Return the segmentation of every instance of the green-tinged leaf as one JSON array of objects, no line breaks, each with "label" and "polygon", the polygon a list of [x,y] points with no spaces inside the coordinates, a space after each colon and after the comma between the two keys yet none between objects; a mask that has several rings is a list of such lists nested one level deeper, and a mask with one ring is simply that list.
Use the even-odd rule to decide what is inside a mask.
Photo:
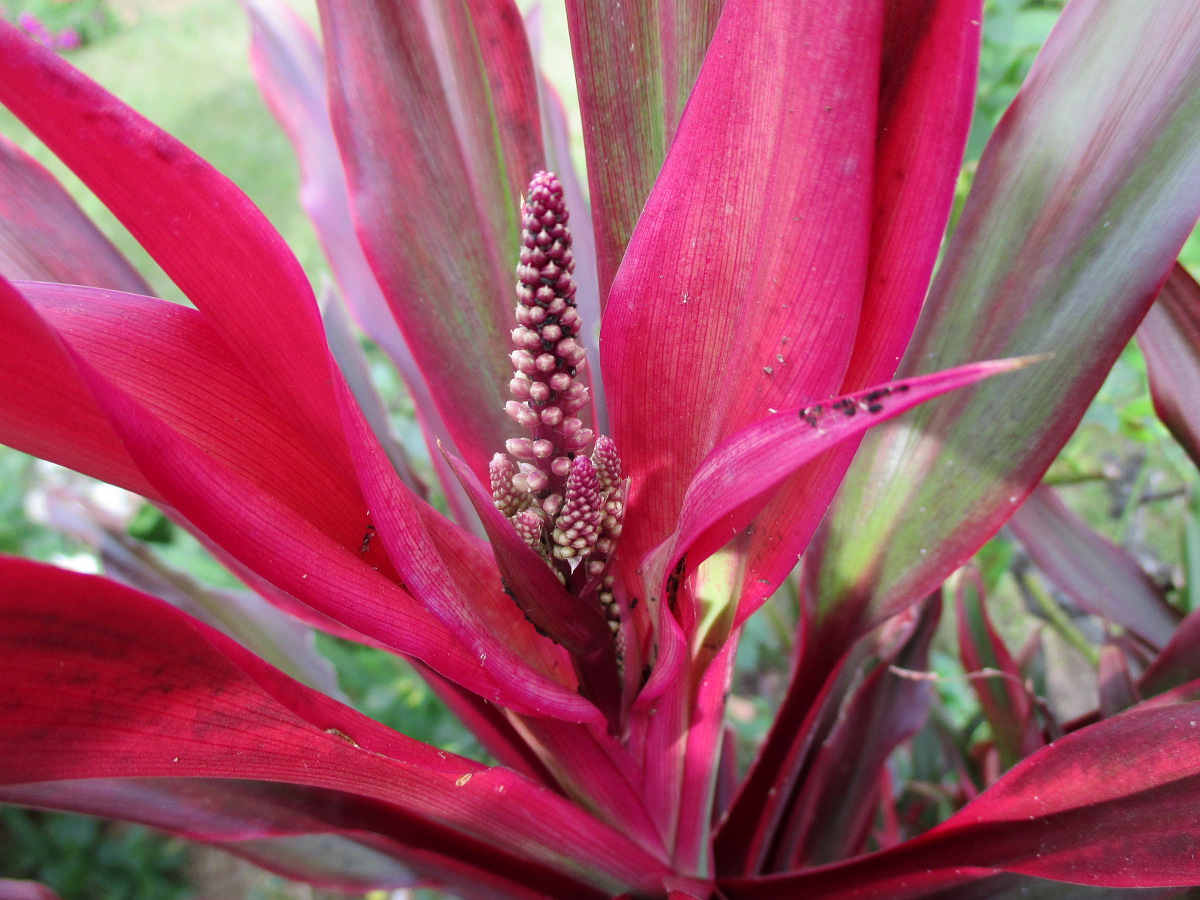
[{"label": "green-tinged leaf", "polygon": [[1101,650],[1098,672],[1099,711],[1101,716],[1110,717],[1134,706],[1141,700],[1128,666],[1128,661],[1121,648],[1112,643],[1107,643]]},{"label": "green-tinged leaf", "polygon": [[533,67],[518,11],[511,2],[398,5],[371,0],[328,0],[319,4],[329,69],[331,112],[347,175],[356,226],[374,273],[459,451],[480,478],[492,454],[515,432],[503,410],[511,368],[508,359],[513,303],[513,273],[519,246],[519,198],[543,159]]},{"label": "green-tinged leaf", "polygon": [[976,569],[968,568],[958,574],[955,595],[959,647],[964,669],[973,676],[971,683],[990,726],[1002,766],[1006,769],[1045,744],[1038,726],[1029,690],[1025,685],[1019,668],[993,626],[985,605],[982,581]]},{"label": "green-tinged leaf", "polygon": [[567,7],[573,56],[575,61],[594,215],[600,295],[603,302],[675,132],[726,0],[632,0],[616,3],[568,0]]},{"label": "green-tinged leaf", "polygon": [[1010,522],[1010,527],[1048,579],[1083,608],[1131,630],[1157,648],[1164,646],[1176,629],[1180,618],[1130,553],[1095,531],[1071,511],[1050,486],[1042,485],[1032,492]]},{"label": "green-tinged leaf", "polygon": [[1196,464],[1200,466],[1200,407],[1195,400],[1200,394],[1200,286],[1180,264],[1176,263],[1137,332],[1138,345],[1144,354],[1151,393],[1156,413]]},{"label": "green-tinged leaf", "polygon": [[780,832],[780,839],[775,848],[775,871],[811,866],[846,858],[862,852],[874,820],[878,802],[890,803],[892,798],[880,795],[881,782],[891,753],[925,724],[933,694],[931,682],[913,675],[928,669],[929,649],[937,628],[942,606],[939,596],[915,609],[887,635],[881,635],[872,668],[842,700],[836,720],[814,755]]},{"label": "green-tinged leaf", "polygon": [[91,221],[48,171],[9,140],[0,135],[0,274],[11,280],[51,281],[108,288],[139,294],[153,293],[142,278]]},{"label": "green-tinged leaf", "polygon": [[877,621],[929,591],[1001,526],[1036,482],[1071,432],[1150,303],[1200,209],[1200,8],[1167,0],[1122,4],[1084,0],[1068,7],[979,165],[974,188],[942,265],[901,373],[928,371],[970,359],[1050,352],[1054,358],[1015,376],[950,398],[869,436],[836,502],[819,571],[818,615]]},{"label": "green-tinged leaf", "polygon": [[187,839],[213,844],[280,874],[332,889],[360,893],[385,886],[395,888],[422,884],[422,875],[396,858],[394,843],[378,835],[341,828],[312,814],[323,805],[332,808],[353,806],[337,793],[266,782],[210,778],[107,778],[49,782],[0,788],[0,802],[107,817],[155,827]]},{"label": "green-tinged leaf", "polygon": [[1200,677],[1200,654],[1196,654],[1196,647],[1200,645],[1200,611],[1189,614],[1184,618],[1167,644],[1147,668],[1137,686],[1143,696],[1151,696],[1174,688]]}]

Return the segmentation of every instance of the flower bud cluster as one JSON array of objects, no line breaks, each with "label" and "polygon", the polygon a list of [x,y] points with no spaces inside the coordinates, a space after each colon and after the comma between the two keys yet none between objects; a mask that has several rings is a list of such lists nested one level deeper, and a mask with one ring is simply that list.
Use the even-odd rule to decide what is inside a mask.
[{"label": "flower bud cluster", "polygon": [[577,415],[588,405],[589,391],[580,375],[585,365],[585,351],[578,338],[581,322],[575,303],[575,286],[571,277],[574,268],[568,219],[561,186],[554,175],[541,171],[534,176],[522,208],[522,246],[517,271],[516,328],[512,331],[514,376],[509,385],[513,400],[506,404],[506,412],[531,435],[507,441],[506,450],[521,464],[514,481],[517,488],[531,494],[560,493],[569,475],[572,459],[592,442],[593,433]]},{"label": "flower bud cluster", "polygon": [[578,582],[593,587],[608,565],[620,531],[626,487],[613,441],[602,435],[590,459],[586,452],[595,436],[579,417],[589,403],[589,392],[583,375],[586,365],[585,351],[578,337],[582,323],[575,303],[574,267],[567,213],[559,180],[549,172],[536,173],[522,206],[522,247],[517,271],[516,329],[512,330],[514,371],[506,413],[528,431],[528,436],[506,441],[508,457],[497,453],[489,467],[494,505],[507,515],[524,540],[547,560],[563,578],[579,570]]}]

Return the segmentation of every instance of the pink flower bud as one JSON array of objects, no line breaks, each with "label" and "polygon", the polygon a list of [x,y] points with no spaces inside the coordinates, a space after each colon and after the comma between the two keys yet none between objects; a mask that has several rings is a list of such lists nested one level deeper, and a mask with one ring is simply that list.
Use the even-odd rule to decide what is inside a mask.
[{"label": "pink flower bud", "polygon": [[538,423],[538,414],[525,405],[516,401],[508,401],[505,407],[505,411],[515,422],[523,427],[528,428]]},{"label": "pink flower bud", "polygon": [[533,440],[526,438],[514,438],[506,440],[505,447],[507,452],[512,456],[518,459],[530,459],[534,458]]},{"label": "pink flower bud", "polygon": [[519,401],[524,401],[529,399],[529,394],[531,383],[530,379],[526,376],[519,374],[510,381],[509,386],[510,392],[515,399]]}]

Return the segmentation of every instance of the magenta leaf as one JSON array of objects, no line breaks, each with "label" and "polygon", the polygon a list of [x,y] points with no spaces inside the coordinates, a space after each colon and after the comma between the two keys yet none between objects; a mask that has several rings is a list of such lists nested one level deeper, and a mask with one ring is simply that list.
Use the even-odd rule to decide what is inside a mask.
[{"label": "magenta leaf", "polygon": [[[562,187],[567,209],[573,212],[570,225],[575,266],[573,281],[577,289],[575,300],[582,322],[579,338],[586,350],[589,365],[597,366],[600,359],[599,336],[602,318],[597,269],[596,244],[590,206],[571,157],[571,139],[564,102],[543,72],[539,76],[539,96],[548,168],[556,174]],[[592,377],[591,387],[596,433],[605,434],[609,432],[603,377]],[[540,40],[539,7],[534,6],[526,17],[526,27],[529,34],[535,61],[540,55]]]},{"label": "magenta leaf", "polygon": [[[365,554],[361,548],[369,521],[364,502],[354,522],[346,521],[338,541],[235,468],[225,466],[201,445],[194,444],[105,377],[78,360],[93,393],[102,402],[111,421],[117,426],[128,449],[153,483],[162,487],[171,505],[225,551],[276,586],[315,609],[399,651],[422,659],[453,679],[466,682],[494,700],[509,691],[494,682],[489,670],[481,667],[479,657],[463,645],[457,636],[417,604],[413,597],[378,569],[387,557],[378,547]],[[309,494],[310,503],[321,499]],[[511,704],[523,705],[514,697]]]},{"label": "magenta leaf", "polygon": [[[165,301],[82,288],[34,285],[28,289],[70,343],[88,385],[157,492],[231,555],[311,607],[400,651],[414,655],[453,679],[495,685],[489,669],[506,665],[520,677],[503,677],[504,691],[547,691],[558,699],[549,704],[588,716],[589,705],[556,682],[536,679],[518,651],[498,639],[512,606],[499,595],[492,622],[454,633],[488,606],[464,598],[486,596],[482,588],[455,595],[435,576],[436,552],[423,531],[406,530],[406,553],[399,560],[409,585],[436,585],[421,596],[447,622],[443,626],[378,570],[387,557],[365,537],[374,527],[355,484],[340,481],[306,439],[279,416],[248,373],[239,368],[199,313]],[[486,578],[487,568],[469,566],[470,556],[460,552],[451,557],[473,572],[469,577],[473,585]],[[473,653],[464,647],[459,636],[485,644]],[[481,670],[479,657],[491,654],[492,666]],[[382,473],[369,484],[386,484]],[[525,658],[535,662],[539,655],[530,650]],[[438,519],[435,526],[454,528]]]},{"label": "magenta leaf", "polygon": [[0,878],[0,900],[61,900],[60,896],[46,886],[37,882],[11,879]]},{"label": "magenta leaf", "polygon": [[[561,650],[537,633],[533,624],[515,617],[512,599],[506,595],[488,545],[452,525],[406,490],[343,383],[338,389],[351,446],[385,553],[395,566],[403,585],[440,624],[475,656],[477,671],[498,682],[508,699],[503,704],[527,712],[561,716],[576,721],[592,720],[598,715],[594,707],[576,693]],[[422,658],[430,666],[474,691],[474,685],[446,671],[436,659]]]},{"label": "magenta leaf", "polygon": [[0,277],[0,385],[6,401],[0,405],[0,437],[6,445],[41,457],[133,491],[152,499],[162,499],[137,467],[90,393],[57,333],[9,282]]},{"label": "magenta leaf", "polygon": [[[956,178],[971,121],[982,13],[980,0],[891,0],[886,4],[876,126],[875,170],[868,265],[853,353],[839,389],[843,394],[892,378],[921,310],[953,200]],[[772,593],[791,569],[806,545],[812,521],[824,511],[853,455],[853,445],[847,447],[785,483],[759,516],[742,587],[743,603],[750,610]]]},{"label": "magenta leaf", "polygon": [[323,316],[327,340],[332,354],[364,416],[395,469],[409,489],[423,500],[428,500],[428,489],[415,470],[407,452],[392,430],[385,402],[372,380],[370,364],[346,313],[333,297],[327,295]]},{"label": "magenta leaf", "polygon": [[[264,391],[253,373],[239,365],[208,319],[195,310],[163,300],[83,287],[27,283],[19,287],[30,306],[79,359],[114,385],[133,396],[168,429],[205,452],[212,466],[231,469],[255,485],[256,493],[270,495],[338,541],[352,547],[365,520],[360,492],[331,468],[310,435],[297,429]],[[47,408],[42,414],[49,417],[58,411]],[[127,438],[125,450],[133,453]]]},{"label": "magenta leaf", "polygon": [[459,523],[468,521],[457,487],[436,450],[434,436],[443,434],[443,441],[452,441],[430,393],[430,386],[413,358],[373,274],[355,230],[344,169],[335,138],[327,102],[324,57],[311,30],[293,9],[280,0],[255,0],[246,5],[252,24],[251,57],[258,83],[269,106],[292,141],[302,170],[301,202],[310,217],[340,289],[340,298],[364,332],[387,354],[400,371],[413,402],[435,469]]},{"label": "magenta leaf", "polygon": [[636,758],[629,749],[610,740],[601,728],[564,722],[547,717],[523,717],[518,726],[532,747],[540,749],[553,771],[554,783],[578,804],[652,853],[666,856],[667,852],[660,824],[649,812],[650,800],[654,792],[648,788],[637,769]]},{"label": "magenta leaf", "polygon": [[923,303],[953,201],[954,188],[971,121],[980,38],[982,0],[888,0],[883,35],[870,258],[860,322],[852,357],[841,390],[856,390],[891,378],[907,345]]},{"label": "magenta leaf", "polygon": [[[953,870],[937,870],[876,880],[869,884],[843,889],[833,889],[821,894],[823,900],[876,900],[885,896],[889,900],[1135,900],[1163,900],[1183,896],[1177,888],[1136,890],[1078,885],[1010,873],[994,873],[989,870],[958,866]],[[738,889],[727,892],[731,900],[756,900],[760,897],[778,896],[767,880],[763,881],[761,894],[755,889],[760,885],[753,879],[746,879],[738,883]]]},{"label": "magenta leaf", "polygon": [[[849,438],[857,437],[872,427],[947,392],[972,385],[991,376],[1019,369],[1032,360],[1021,359],[969,365],[945,372],[887,384],[863,392],[773,414],[743,429],[719,445],[697,468],[685,495],[674,535],[651,554],[650,571],[658,574],[658,583],[687,556],[685,572],[700,563],[747,525],[766,501],[758,499],[805,464]],[[752,610],[739,610],[739,620],[745,618]]]},{"label": "magenta leaf", "polygon": [[187,148],[130,109],[49,51],[24,37],[17,29],[0,21],[0,100],[69,166],[129,230],[203,314],[233,354],[298,429],[304,430],[335,470],[348,471],[349,461],[328,379],[329,363],[317,306],[304,274],[285,242],[243,192]]},{"label": "magenta leaf", "polygon": [[192,616],[226,634],[269,663],[307,685],[339,699],[343,699],[337,684],[337,675],[329,661],[315,650],[312,630],[259,595],[243,590],[214,588],[165,563],[151,546],[126,536],[124,521],[107,514],[82,494],[54,488],[46,493],[46,516],[52,526],[89,546],[99,557],[108,576],[135,589],[163,599]]},{"label": "magenta leaf", "polygon": [[1158,648],[1165,646],[1178,626],[1179,617],[1132,555],[1092,529],[1071,511],[1052,488],[1042,484],[1030,494],[1009,524],[1047,579],[1082,607],[1129,629]]},{"label": "magenta leaf", "polygon": [[[725,11],[669,153],[630,242],[607,301],[601,347],[614,439],[633,478],[622,550],[636,559],[671,535],[692,473],[716,445],[774,410],[793,408],[836,393],[852,349],[867,264],[882,14],[874,5],[838,3],[811,8],[795,4],[769,5],[730,0]],[[764,173],[770,173],[771,190],[763,190]]]},{"label": "magenta leaf", "polygon": [[[1193,884],[1200,878],[1200,863],[1190,851],[1200,830],[1200,744],[1195,737],[1200,704],[1190,703],[1118,716],[1059,740],[1026,760],[948,821],[929,833],[929,841],[945,839],[963,855],[977,857],[970,863],[1081,883],[1114,886],[1145,887]],[[1120,803],[1120,813],[1108,807]],[[993,827],[997,837],[987,839]]]}]

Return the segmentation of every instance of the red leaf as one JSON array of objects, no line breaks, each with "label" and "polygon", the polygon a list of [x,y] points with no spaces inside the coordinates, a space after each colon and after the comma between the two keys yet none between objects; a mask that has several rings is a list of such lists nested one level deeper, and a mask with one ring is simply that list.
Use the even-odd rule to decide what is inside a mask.
[{"label": "red leaf", "polygon": [[[876,131],[875,175],[868,268],[853,354],[839,390],[846,393],[892,378],[926,298],[929,276],[940,248],[971,120],[980,37],[981,0],[889,0],[885,16]],[[804,550],[814,516],[823,514],[852,458],[856,445],[849,445],[784,483],[757,519],[742,592],[744,606],[752,610],[778,587]]]},{"label": "red leaf", "polygon": [[[458,636],[420,606],[412,596],[380,572],[359,550],[368,519],[365,507],[353,532],[336,541],[236,469],[220,465],[204,446],[191,443],[114,384],[80,362],[92,392],[103,403],[111,421],[118,427],[125,445],[154,484],[161,486],[172,506],[223,550],[277,587],[315,609],[400,652],[418,657],[454,680],[495,701],[504,695],[517,708],[527,693],[523,684],[500,685],[480,662],[478,655],[465,647]],[[584,702],[573,697],[567,705],[586,708]]]},{"label": "red leaf", "polygon": [[879,3],[762,4],[732,0],[727,5],[671,149],[630,242],[608,300],[602,334],[602,357],[615,441],[632,479],[621,552],[635,560],[671,534],[688,484],[701,460],[726,438],[777,409],[789,409],[836,392],[852,348],[867,265],[882,9]]},{"label": "red leaf", "polygon": [[[485,867],[553,893],[572,883],[580,890],[651,891],[667,872],[666,865],[566,801],[505,770],[493,769],[406,738],[279,674],[225,638],[166,605],[107,581],[13,559],[0,560],[0,677],[8,688],[0,700],[0,784],[102,777],[218,777],[294,784],[352,795],[351,807],[367,814],[365,828],[394,837],[425,821],[430,849],[467,861],[482,850]],[[342,829],[336,804],[314,805]]]},{"label": "red leaf", "polygon": [[62,900],[59,896],[46,886],[35,882],[0,878],[0,900]]},{"label": "red leaf", "polygon": [[[599,715],[595,707],[577,693],[563,653],[517,614],[513,602],[505,594],[489,545],[460,530],[412,495],[399,479],[343,383],[338,389],[352,450],[383,546],[405,586],[429,613],[473,655],[477,672],[500,687],[506,699],[500,702],[524,712],[560,716],[575,721],[595,720]],[[498,699],[444,668],[436,658],[422,658],[433,668],[486,698]]]},{"label": "red leaf", "polygon": [[306,22],[282,0],[254,0],[246,5],[252,24],[251,59],[263,96],[293,143],[302,171],[301,198],[340,288],[340,297],[365,333],[388,354],[400,372],[411,397],[435,468],[454,514],[466,525],[464,501],[435,447],[435,435],[451,442],[450,434],[433,401],[430,388],[412,356],[374,276],[355,231],[345,173],[333,131],[325,87],[323,54]]},{"label": "red leaf", "polygon": [[1131,675],[1125,655],[1116,645],[1109,643],[1101,648],[1098,671],[1099,710],[1102,717],[1110,717],[1134,706],[1141,700]]},{"label": "red leaf", "polygon": [[1200,211],[1200,120],[1191,112],[1200,95],[1200,35],[1192,9],[1169,3],[1121,4],[1086,2],[1067,6],[1021,93],[996,131],[980,163],[970,199],[951,239],[901,373],[929,371],[965,360],[1052,351],[1048,363],[947,401],[868,435],[829,516],[830,536],[819,575],[821,602],[831,612],[851,605],[865,609],[864,623],[877,622],[931,591],[1002,525],[1060,449],[1143,315]]},{"label": "red leaf", "polygon": [[1200,880],[1200,859],[1194,851],[1200,835],[1200,703],[1186,703],[1152,709],[1134,710],[1072,733],[1030,756],[946,822],[922,836],[890,850],[816,870],[721,883],[729,897],[765,900],[811,894],[839,900],[891,895],[885,885],[936,885],[966,868],[1001,870],[1082,884],[1115,887],[1164,887],[1194,885]]},{"label": "red leaf", "polygon": [[1185,617],[1167,644],[1147,668],[1139,682],[1138,688],[1144,696],[1155,695],[1200,677],[1200,654],[1196,654],[1196,647],[1200,645],[1200,611],[1195,611]]},{"label": "red leaf", "polygon": [[[686,555],[688,572],[731,539],[762,508],[764,494],[808,462],[848,439],[860,436],[866,430],[942,394],[1027,365],[1032,360],[1026,359],[973,364],[928,376],[887,384],[858,394],[773,414],[748,426],[720,444],[700,463],[687,489],[674,533],[646,560],[647,582],[660,588],[667,575]],[[754,609],[739,609],[738,622],[750,614]],[[809,524],[809,533],[818,524],[816,515]]]},{"label": "red leaf", "polygon": [[[264,782],[206,778],[79,779],[0,788],[0,801],[26,806],[67,811],[128,821],[162,829],[189,840],[214,844],[287,876],[325,887],[361,893],[372,889],[405,887],[420,883],[421,875],[396,857],[422,858],[416,843],[408,845],[369,832],[371,813],[362,802],[333,791]],[[314,853],[302,858],[291,849],[307,845]],[[475,877],[461,866],[455,874]],[[357,811],[363,818],[357,823],[350,819]],[[434,862],[428,852],[422,863]]]},{"label": "red leaf", "polygon": [[212,466],[233,470],[255,486],[255,493],[268,495],[288,507],[335,540],[357,549],[366,519],[358,486],[331,469],[308,433],[297,430],[263,389],[253,373],[241,366],[202,313],[168,301],[82,287],[28,283],[20,287],[27,300],[68,347],[111,384],[132,397],[179,438],[203,449]]},{"label": "red leaf", "polygon": [[858,335],[842,391],[854,390],[892,378],[920,313],[953,202],[955,187],[972,118],[981,30],[983,0],[888,0],[883,36],[870,259]]}]

